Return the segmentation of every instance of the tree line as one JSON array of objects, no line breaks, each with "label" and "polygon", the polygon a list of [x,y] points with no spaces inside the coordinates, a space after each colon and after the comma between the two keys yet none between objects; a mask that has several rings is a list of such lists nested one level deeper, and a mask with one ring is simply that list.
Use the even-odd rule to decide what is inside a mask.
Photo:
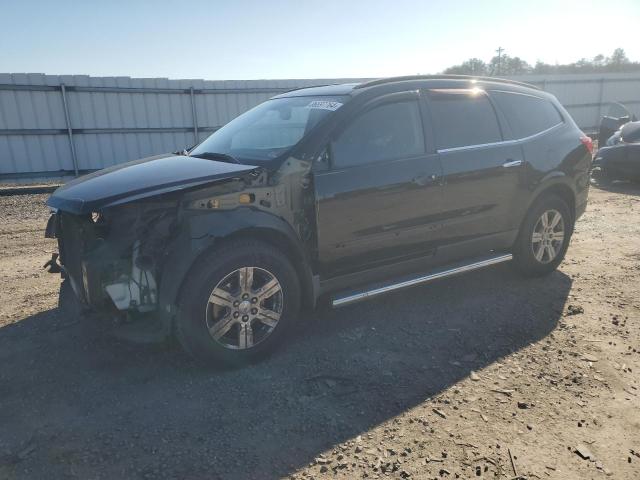
[{"label": "tree line", "polygon": [[457,65],[448,68],[442,73],[449,74],[454,74],[494,76],[499,75],[503,76],[533,74],[569,74],[592,73],[618,73],[640,71],[640,62],[630,61],[625,52],[622,48],[616,48],[610,57],[599,54],[591,59],[583,58],[575,62],[567,64],[549,64],[538,60],[533,66],[519,57],[512,57],[506,54],[496,55],[487,63],[478,58],[471,58]]}]

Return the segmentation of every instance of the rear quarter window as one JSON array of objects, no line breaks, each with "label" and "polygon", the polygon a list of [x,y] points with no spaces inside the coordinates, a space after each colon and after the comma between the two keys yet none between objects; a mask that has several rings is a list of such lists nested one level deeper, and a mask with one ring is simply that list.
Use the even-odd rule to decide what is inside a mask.
[{"label": "rear quarter window", "polygon": [[434,89],[428,91],[429,105],[436,135],[437,148],[441,150],[451,148],[488,144],[502,141],[502,135],[494,109],[487,95],[482,91],[458,89]]},{"label": "rear quarter window", "polygon": [[492,91],[490,94],[496,103],[498,107],[503,113],[516,139],[530,136],[544,131],[563,122],[563,118],[555,107],[550,101],[531,95],[523,94],[512,92]]}]

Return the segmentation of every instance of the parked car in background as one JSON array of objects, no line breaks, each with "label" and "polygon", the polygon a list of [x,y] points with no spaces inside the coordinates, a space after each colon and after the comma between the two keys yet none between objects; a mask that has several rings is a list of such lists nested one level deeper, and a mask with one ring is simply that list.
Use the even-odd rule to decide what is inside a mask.
[{"label": "parked car in background", "polygon": [[598,138],[600,147],[596,155],[593,166],[593,174],[601,184],[615,180],[623,180],[640,181],[640,123],[634,115],[623,105],[619,103],[615,103],[610,106],[609,111],[602,119]]},{"label": "parked car in background", "polygon": [[240,116],[185,154],[159,156],[118,165],[69,182],[52,195],[47,203],[54,211],[47,227],[47,236],[58,238],[63,273],[82,302],[99,311],[109,311],[159,338],[174,333],[187,352],[207,361],[243,362],[261,357],[281,342],[298,318],[301,306],[314,307],[322,297],[337,307],[421,283],[511,260],[524,275],[545,275],[557,269],[567,251],[575,222],[586,209],[592,144],[553,96],[527,84],[497,79],[454,76],[415,76],[301,89],[279,95]]}]

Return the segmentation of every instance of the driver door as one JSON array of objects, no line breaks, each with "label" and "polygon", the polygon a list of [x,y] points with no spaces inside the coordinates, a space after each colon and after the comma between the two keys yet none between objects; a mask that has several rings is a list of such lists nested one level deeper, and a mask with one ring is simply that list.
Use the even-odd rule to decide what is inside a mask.
[{"label": "driver door", "polygon": [[318,243],[318,257],[321,277],[329,278],[415,257],[432,255],[434,248],[439,214],[442,208],[439,196],[439,182],[442,171],[438,156],[433,150],[430,131],[425,121],[426,113],[419,92],[411,91],[390,94],[376,99],[355,112],[346,123],[335,132],[328,148],[330,164],[327,170],[314,173]]}]

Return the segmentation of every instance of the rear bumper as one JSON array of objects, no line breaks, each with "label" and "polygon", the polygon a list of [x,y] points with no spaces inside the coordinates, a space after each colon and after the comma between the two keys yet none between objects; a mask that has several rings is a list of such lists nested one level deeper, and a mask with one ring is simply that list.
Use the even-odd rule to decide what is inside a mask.
[{"label": "rear bumper", "polygon": [[586,174],[579,177],[578,186],[575,197],[575,219],[576,221],[585,213],[587,206],[590,187],[590,175],[588,171]]}]

